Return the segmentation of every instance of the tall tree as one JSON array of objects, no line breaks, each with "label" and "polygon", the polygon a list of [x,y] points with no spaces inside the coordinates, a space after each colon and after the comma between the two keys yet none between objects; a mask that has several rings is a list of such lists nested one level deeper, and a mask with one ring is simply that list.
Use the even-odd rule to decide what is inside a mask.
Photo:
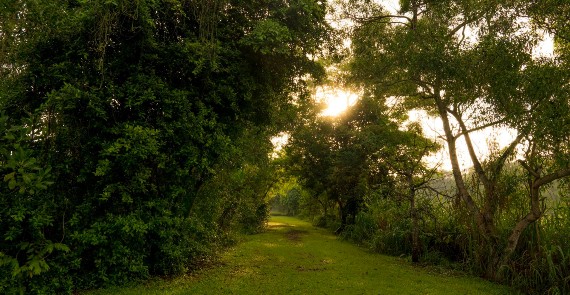
[{"label": "tall tree", "polygon": [[412,262],[419,262],[422,249],[420,243],[419,223],[420,217],[416,206],[417,196],[417,192],[429,188],[429,182],[432,181],[439,168],[437,163],[431,163],[432,167],[425,161],[425,157],[438,150],[441,147],[436,143],[424,137],[421,126],[416,122],[407,125],[406,130],[399,130],[391,135],[394,137],[388,141],[394,144],[387,145],[379,152],[381,161],[386,164],[390,171],[397,176],[395,180],[398,185],[394,185],[394,193],[400,197],[407,200],[410,205],[410,210],[409,215],[411,219],[412,226],[411,230],[412,250]]},{"label": "tall tree", "polygon": [[[364,196],[380,185],[391,187],[394,182],[390,172],[400,172],[393,169],[402,165],[397,161],[408,161],[418,164],[426,152],[433,151],[428,142],[414,127],[407,130],[400,130],[399,125],[405,117],[393,112],[384,104],[365,96],[338,118],[332,118],[316,115],[307,123],[291,134],[290,142],[287,147],[289,159],[293,164],[291,168],[305,186],[315,192],[315,197],[324,193],[337,204],[341,224],[336,233],[342,232],[346,226],[354,223],[354,217],[365,207]],[[422,165],[412,165],[401,169],[414,179],[414,186],[418,182],[416,177]],[[404,151],[411,152],[403,156]],[[425,148],[422,153],[417,150]],[[419,141],[426,143],[419,145]],[[407,168],[413,166],[412,171]]]},{"label": "tall tree", "polygon": [[[48,257],[49,270],[42,268],[43,276],[26,277],[27,291],[50,288],[57,293],[70,293],[72,288],[89,288],[157,274],[179,273],[191,265],[216,237],[215,216],[208,215],[224,206],[208,184],[214,179],[232,178],[228,185],[251,185],[256,173],[264,173],[271,146],[268,139],[294,121],[296,105],[305,98],[307,81],[322,79],[324,68],[313,58],[327,50],[330,27],[325,22],[326,2],[310,0],[280,1],[202,0],[192,1],[148,0],[44,1],[20,0],[0,6],[0,72],[0,111],[8,115],[6,125],[31,129],[26,145],[31,156],[52,170],[46,179],[54,182],[45,193],[18,204],[11,201],[16,189],[11,183],[14,168],[1,168],[7,185],[0,196],[9,209],[1,209],[0,228],[3,233],[13,227],[40,226],[43,237],[16,231],[2,248],[2,257],[17,258],[16,264],[2,267],[1,285],[24,265],[26,258],[18,254],[25,243],[38,246],[29,247],[35,256],[48,241],[60,241],[73,249],[70,253]],[[38,224],[33,215],[49,203],[45,220]],[[252,199],[241,202],[246,210],[255,211],[260,202]],[[231,197],[249,196],[262,190],[260,186]],[[21,216],[15,219],[10,212],[25,205]],[[14,153],[13,145],[4,147],[9,155]],[[209,205],[216,210],[196,210]],[[249,155],[237,151],[253,151]]]},{"label": "tall tree", "polygon": [[[532,30],[524,17],[529,4],[515,1],[431,1],[412,0],[400,2],[400,11],[395,15],[380,7],[365,0],[351,16],[359,23],[353,34],[352,58],[349,68],[353,82],[362,85],[380,99],[387,96],[403,97],[408,107],[420,107],[442,119],[445,140],[458,193],[477,224],[480,244],[478,258],[488,278],[498,278],[500,265],[506,261],[516,247],[521,231],[541,216],[543,212],[532,205],[529,211],[511,231],[509,241],[501,240],[497,227],[497,205],[502,196],[498,192],[498,180],[505,163],[514,156],[516,148],[525,138],[540,141],[541,137],[529,136],[533,132],[536,121],[529,119],[540,113],[540,109],[548,105],[548,95],[532,102],[527,100],[533,95],[533,87],[524,87],[532,82],[559,88],[564,78],[549,81],[549,76],[534,75],[539,71],[547,71],[557,64],[547,60],[533,58],[533,45],[537,43],[539,34]],[[500,154],[485,164],[475,150],[471,135],[475,131],[487,128],[517,125],[518,135]],[[458,158],[456,141],[461,138],[465,140],[474,171],[482,185],[484,192],[480,203],[467,187]],[[564,101],[567,97],[563,95],[558,97]],[[531,196],[532,204],[536,198]]]}]

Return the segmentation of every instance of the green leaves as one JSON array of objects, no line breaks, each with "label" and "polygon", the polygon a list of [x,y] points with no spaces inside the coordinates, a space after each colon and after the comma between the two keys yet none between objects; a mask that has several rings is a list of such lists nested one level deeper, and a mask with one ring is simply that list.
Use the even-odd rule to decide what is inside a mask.
[{"label": "green leaves", "polygon": [[287,54],[290,50],[288,47],[288,43],[290,42],[292,37],[287,27],[274,20],[268,19],[256,23],[251,33],[247,34],[245,38],[241,40],[242,45],[251,46],[254,50],[263,54]]},{"label": "green leaves", "polygon": [[44,169],[37,165],[35,158],[30,158],[23,149],[20,148],[11,155],[8,159],[6,167],[12,170],[14,172],[9,173],[4,176],[4,182],[7,182],[9,190],[14,190],[19,187],[18,193],[22,194],[27,193],[33,195],[39,190],[44,190],[53,182],[49,180],[51,168]]},{"label": "green leaves", "polygon": [[55,250],[65,252],[69,252],[70,250],[68,246],[60,243],[54,243],[48,240],[40,244],[35,244],[27,242],[20,243],[18,246],[20,250],[27,254],[27,261],[21,266],[18,260],[0,252],[0,266],[10,266],[12,270],[12,277],[17,278],[22,278],[26,277],[31,278],[40,274],[48,271],[50,268],[46,260],[45,261],[46,256],[52,254]]},{"label": "green leaves", "polygon": [[[222,238],[241,227],[257,230],[265,217],[263,194],[271,180],[269,137],[282,130],[295,119],[293,97],[307,97],[306,80],[323,74],[323,67],[307,55],[316,56],[326,40],[325,1],[304,0],[288,1],[256,1],[100,0],[96,1],[20,1],[27,11],[20,11],[23,21],[9,24],[11,28],[20,28],[21,36],[0,36],[14,50],[13,65],[0,69],[11,82],[0,82],[0,109],[11,115],[0,117],[0,229],[4,229],[2,239],[9,240],[6,254],[15,257],[20,250],[20,242],[30,243],[36,254],[46,240],[63,241],[73,250],[66,254],[55,245],[46,248],[54,253],[45,260],[50,269],[40,260],[34,260],[21,272],[34,274],[19,282],[30,287],[25,291],[44,290],[54,293],[64,293],[57,284],[64,279],[84,284],[68,289],[87,288],[147,277],[151,274],[176,274],[184,271],[202,255],[210,254]],[[215,225],[228,204],[236,204],[237,214],[226,213],[229,227],[218,230]],[[8,19],[0,17],[0,26]],[[205,193],[205,187],[215,187]]]}]

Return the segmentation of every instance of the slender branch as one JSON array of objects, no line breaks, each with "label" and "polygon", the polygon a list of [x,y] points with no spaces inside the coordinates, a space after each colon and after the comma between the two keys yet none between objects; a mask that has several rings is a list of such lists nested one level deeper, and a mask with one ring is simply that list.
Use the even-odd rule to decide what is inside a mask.
[{"label": "slender branch", "polygon": [[536,178],[539,179],[540,177],[540,175],[528,165],[525,161],[521,160],[518,160],[518,161],[521,165],[526,170]]},{"label": "slender branch", "polygon": [[463,22],[462,22],[455,27],[448,33],[447,37],[451,37],[452,36],[460,30],[462,29],[469,24],[476,21],[482,17],[483,17],[483,15],[487,13],[487,10],[485,10],[471,18],[467,17],[465,18]]},{"label": "slender branch", "polygon": [[428,82],[423,81],[419,79],[410,79],[407,81],[411,81],[424,88],[430,91],[431,91],[432,97],[434,94],[434,90],[433,92],[434,86],[434,85]]},{"label": "slender branch", "polygon": [[379,82],[378,84],[384,87],[390,87],[399,84],[407,82],[410,82],[422,87],[426,89],[428,91],[425,91],[431,95],[427,96],[422,96],[422,98],[434,98],[433,89],[433,85],[428,82],[416,79],[400,79],[402,80],[398,80],[387,82]]},{"label": "slender branch", "polygon": [[[492,126],[503,123],[507,121],[507,118],[503,118],[503,119],[485,124],[479,126],[471,129],[468,129],[466,133],[469,133],[485,129]],[[465,134],[463,131],[455,135],[455,139],[457,139]],[[452,110],[447,110],[450,111]]]},{"label": "slender branch", "polygon": [[429,171],[426,178],[430,180],[430,181],[434,180],[433,177],[439,170],[440,166],[441,166],[441,162],[436,165],[436,166],[429,170]]},{"label": "slender branch", "polygon": [[422,181],[414,185],[415,189],[419,189],[423,188],[427,184],[433,180],[433,176],[439,167],[435,167],[437,168],[431,169],[428,173],[427,172],[425,177],[423,177]]},{"label": "slender branch", "polygon": [[375,23],[386,24],[399,24],[407,26],[411,26],[409,25],[411,24],[399,21],[379,21]]},{"label": "slender branch", "polygon": [[384,160],[384,164],[385,163],[392,169],[397,173],[401,175],[406,176],[411,175],[411,173],[409,173],[406,171],[402,169],[397,168],[395,165],[393,165],[392,161],[390,161]]},{"label": "slender branch", "polygon": [[498,159],[496,160],[494,169],[493,170],[494,180],[498,177],[499,173],[502,169],[505,163],[507,158],[513,153],[516,147],[524,137],[525,135],[523,132],[516,137],[504,151]]},{"label": "slender branch", "polygon": [[473,163],[473,166],[477,174],[485,187],[487,191],[491,191],[492,185],[487,176],[476,154],[468,131],[459,113],[448,109],[448,113],[449,111],[456,119],[464,135],[470,157]]},{"label": "slender branch", "polygon": [[432,99],[436,96],[432,95],[420,95],[420,98],[427,100],[428,99]]},{"label": "slender branch", "polygon": [[466,37],[465,32],[466,27],[464,26],[462,29],[462,37],[459,42],[459,44],[463,43]]},{"label": "slender branch", "polygon": [[456,33],[474,20],[468,19],[469,18],[465,19],[465,20],[450,31],[447,36],[450,37],[452,36]]},{"label": "slender branch", "polygon": [[535,181],[533,187],[538,188],[551,182],[558,179],[568,176],[570,176],[570,167],[566,167],[568,168],[563,169],[547,175],[540,178]]},{"label": "slender branch", "polygon": [[443,196],[450,199],[453,198],[453,197],[438,190],[430,186],[421,186],[423,187],[419,187],[418,190],[424,190],[424,189],[432,191],[439,195]]},{"label": "slender branch", "polygon": [[[412,19],[406,16],[402,15],[377,15],[379,16],[365,17],[352,17],[355,21],[360,22],[371,22],[378,21],[390,18],[397,18],[404,19],[411,23],[412,21]],[[409,22],[408,24],[405,25],[409,25]]]},{"label": "slender branch", "polygon": [[464,21],[459,24],[450,31],[447,36],[450,37],[469,24],[478,20],[483,17],[483,16],[489,12],[491,12],[496,8],[491,5],[485,8],[477,14],[472,17],[465,17]]}]

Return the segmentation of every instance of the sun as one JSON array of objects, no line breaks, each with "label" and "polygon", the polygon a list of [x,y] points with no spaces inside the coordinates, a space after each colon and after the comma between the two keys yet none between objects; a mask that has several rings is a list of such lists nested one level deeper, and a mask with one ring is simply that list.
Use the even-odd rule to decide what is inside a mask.
[{"label": "sun", "polygon": [[324,102],[326,105],[326,107],[321,113],[322,116],[328,116],[332,117],[337,116],[341,114],[350,106],[354,105],[358,97],[358,95],[349,91],[337,88],[331,87],[320,87],[316,89],[316,94],[315,96],[318,102]]}]

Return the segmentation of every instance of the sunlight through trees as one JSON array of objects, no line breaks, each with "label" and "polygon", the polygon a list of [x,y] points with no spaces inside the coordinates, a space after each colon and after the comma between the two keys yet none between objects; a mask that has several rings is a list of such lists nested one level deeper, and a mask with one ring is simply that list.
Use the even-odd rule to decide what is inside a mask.
[{"label": "sunlight through trees", "polygon": [[211,265],[218,255],[240,240],[240,235],[264,232],[270,212],[301,217],[346,239],[377,252],[408,258],[411,262],[454,268],[535,294],[565,294],[570,292],[570,31],[570,3],[566,0],[531,1],[499,0],[263,0],[56,0],[50,1],[18,0],[1,2],[0,17],[0,294],[70,294],[147,280],[154,277],[176,277]]}]

